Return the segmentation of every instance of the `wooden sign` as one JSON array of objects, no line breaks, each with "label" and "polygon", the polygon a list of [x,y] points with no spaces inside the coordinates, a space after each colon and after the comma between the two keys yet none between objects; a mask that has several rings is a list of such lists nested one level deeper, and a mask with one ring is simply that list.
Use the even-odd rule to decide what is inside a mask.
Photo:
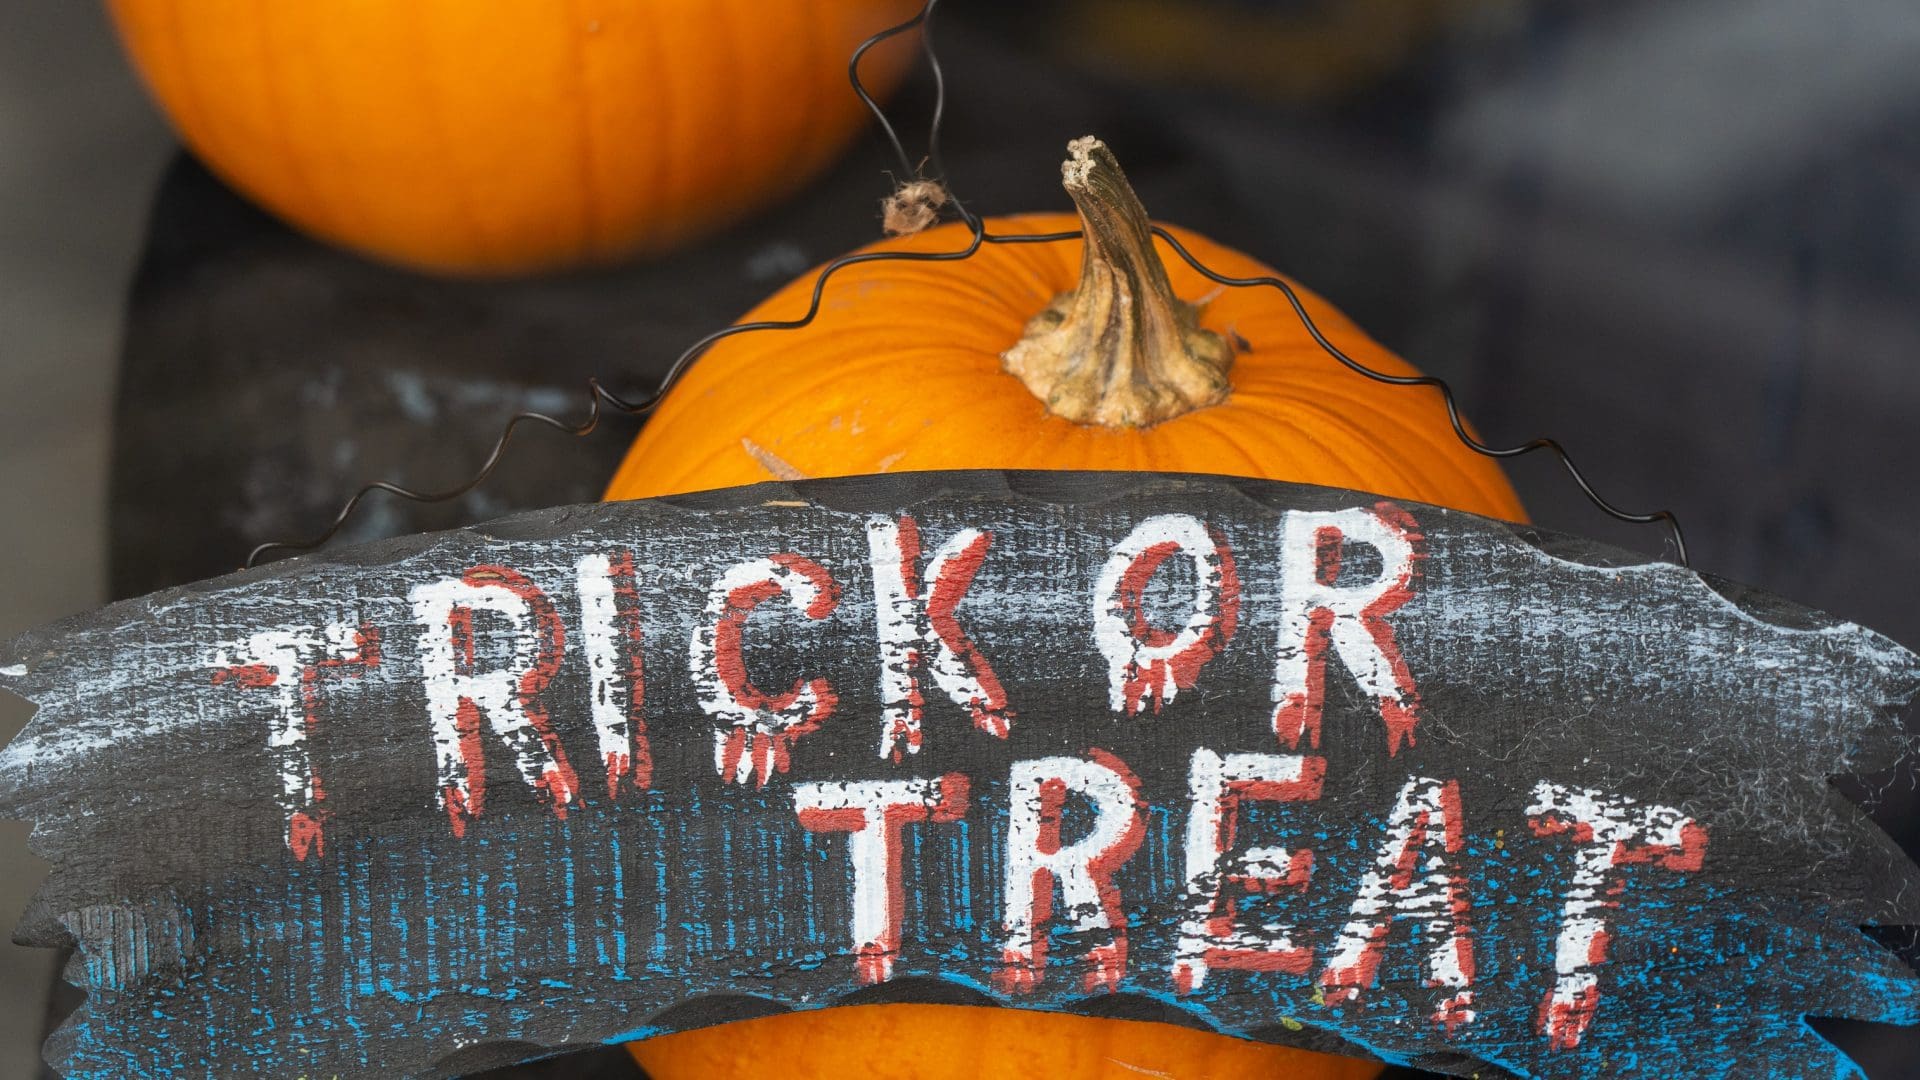
[{"label": "wooden sign", "polygon": [[21,931],[36,943],[74,942],[87,1005],[53,1040],[49,1056],[66,1077],[438,1076],[782,1009],[878,1001],[961,1002],[1142,1017],[1477,1076],[1845,1075],[1851,1066],[1801,1020],[1807,1014],[1914,1023],[1920,980],[1860,927],[1920,921],[1920,876],[1827,778],[1891,766],[1904,748],[1897,713],[1920,687],[1920,658],[1878,635],[1743,588],[1562,536],[1350,491],[1245,480],[1129,474],[976,472],[798,482],[627,504],[578,506],[307,558],[117,605],[19,638],[0,659],[0,683],[40,705],[32,725],[0,755],[0,809],[30,820],[53,873]]}]

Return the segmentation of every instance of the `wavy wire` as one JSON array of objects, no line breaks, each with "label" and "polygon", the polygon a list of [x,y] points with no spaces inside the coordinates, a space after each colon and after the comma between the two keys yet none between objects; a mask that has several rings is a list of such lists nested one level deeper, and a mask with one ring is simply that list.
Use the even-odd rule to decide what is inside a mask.
[{"label": "wavy wire", "polygon": [[[522,424],[539,424],[581,438],[597,429],[605,407],[629,415],[646,415],[655,409],[694,361],[722,339],[752,331],[800,329],[817,318],[828,281],[843,268],[861,263],[887,261],[944,262],[968,259],[984,244],[1048,243],[1081,238],[1079,230],[1040,234],[989,234],[983,220],[950,195],[950,204],[970,232],[966,246],[951,252],[866,252],[844,255],[829,262],[817,273],[806,314],[792,320],[761,320],[736,324],[711,332],[684,349],[650,394],[635,402],[608,390],[596,377],[588,380],[589,406],[586,418],[573,424],[536,411],[519,412],[509,419],[478,471],[462,484],[439,492],[423,492],[382,480],[366,484],[349,497],[325,530],[304,540],[265,542],[251,550],[244,565],[252,569],[268,554],[316,549],[336,536],[362,501],[377,491],[420,503],[451,501],[475,489],[494,473],[515,433]],[[1274,287],[1287,300],[1300,322],[1325,353],[1356,374],[1387,385],[1438,389],[1455,436],[1473,452],[1495,459],[1513,458],[1543,450],[1555,457],[1589,501],[1614,519],[1633,524],[1666,524],[1680,565],[1691,566],[1684,535],[1676,515],[1666,509],[1641,514],[1622,510],[1600,495],[1564,448],[1554,439],[1538,438],[1509,447],[1495,447],[1480,441],[1465,427],[1451,386],[1444,379],[1429,375],[1399,376],[1377,371],[1350,357],[1321,332],[1291,284],[1279,277],[1234,278],[1207,268],[1164,228],[1154,224],[1152,231],[1195,271],[1224,287]],[[947,181],[938,143],[946,105],[945,77],[931,40],[931,17],[940,0],[927,0],[912,18],[874,34],[855,49],[847,69],[853,92],[873,116],[906,176],[920,175],[890,119],[859,77],[860,61],[875,45],[921,27],[921,51],[932,75],[935,93],[927,139],[928,157],[936,180]]]}]

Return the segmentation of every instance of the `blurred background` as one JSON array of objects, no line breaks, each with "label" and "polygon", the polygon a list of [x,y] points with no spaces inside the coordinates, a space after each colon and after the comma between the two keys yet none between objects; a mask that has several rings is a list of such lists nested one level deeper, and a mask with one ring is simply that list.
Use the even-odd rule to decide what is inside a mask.
[{"label": "blurred background", "polygon": [[[1699,569],[1759,585],[1920,645],[1920,423],[1920,10],[1909,0],[1071,0],[1002,7],[948,0],[936,35],[952,89],[943,146],[953,192],[981,213],[1067,208],[1056,174],[1065,141],[1093,131],[1114,147],[1154,216],[1211,234],[1310,284],[1394,350],[1453,383],[1474,423],[1495,444],[1548,434],[1564,442],[1603,493],[1624,507],[1678,512]],[[244,200],[183,150],[133,74],[103,10],[84,0],[11,0],[0,23],[0,634],[238,565],[254,543],[312,534],[367,479],[445,486],[470,474],[510,413],[528,407],[577,416],[587,374],[641,392],[681,349],[812,264],[875,238],[893,159],[871,129],[811,183],[664,256],[478,282],[399,269],[310,239]],[[494,479],[464,499],[431,507],[376,499],[348,524],[343,542],[457,524],[532,506],[595,499],[638,424],[618,419],[586,441],[529,431]],[[39,951],[0,948],[0,1076],[34,1076],[55,961]],[[1511,473],[1538,522],[1660,554],[1663,534],[1612,522],[1590,506],[1550,459],[1526,459]],[[1823,1023],[1876,1078],[1919,1075],[1920,1042],[1911,1031]],[[0,830],[0,911],[19,911],[43,871],[13,823]],[[1871,778],[1877,818],[1913,852],[1920,844],[1912,776]],[[891,105],[911,148],[923,147],[930,82],[911,72]],[[28,711],[0,700],[0,735],[12,735]]]}]

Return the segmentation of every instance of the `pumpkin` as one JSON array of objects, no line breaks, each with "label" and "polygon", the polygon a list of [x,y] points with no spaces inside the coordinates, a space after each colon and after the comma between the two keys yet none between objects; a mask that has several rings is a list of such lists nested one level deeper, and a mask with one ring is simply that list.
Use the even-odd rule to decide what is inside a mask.
[{"label": "pumpkin", "polygon": [[632,1054],[653,1080],[855,1080],[978,1080],[994,1078],[1045,1080],[1139,1080],[1143,1077],[1185,1080],[1368,1080],[1382,1071],[1378,1063],[1235,1039],[1175,1025],[994,1008],[930,1005],[874,1005],[836,1008],[761,1018],[629,1044]]},{"label": "pumpkin", "polygon": [[[187,144],[223,179],[262,205],[317,237],[413,267],[471,274],[499,274],[605,262],[669,249],[774,200],[829,164],[866,116],[847,82],[847,60],[861,40],[916,13],[920,0],[528,0],[509,4],[437,0],[109,0],[122,41],[149,88]],[[896,85],[912,57],[913,42],[902,35],[870,51],[861,66],[863,82],[880,93]]]},{"label": "pumpkin", "polygon": [[[1276,289],[1219,287],[1163,249],[1115,160],[1096,139],[1074,142],[1062,175],[1080,215],[1033,215],[988,221],[994,234],[1084,231],[1085,241],[986,246],[954,262],[875,261],[848,265],[828,280],[817,319],[801,329],[748,332],[721,340],[686,373],[644,428],[606,494],[609,499],[647,497],[768,480],[941,469],[1116,469],[1222,473],[1350,487],[1519,521],[1525,514],[1499,467],[1455,436],[1436,391],[1375,383],[1341,366],[1316,343]],[[658,1080],[778,1075],[794,1080],[863,1076],[932,1079],[981,1076],[1252,1078],[1305,1080],[1373,1077],[1378,1065],[1156,1024],[956,1006],[876,1005],[765,1018],[631,1043],[632,1054]],[[1308,312],[1330,341],[1364,365],[1396,376],[1415,373],[1319,298],[1295,285]],[[1185,231],[1169,229],[1205,266],[1237,278],[1275,274],[1247,256]],[[967,227],[954,224],[874,245],[866,251],[951,252],[967,247]],[[787,321],[805,315],[816,277],[809,273],[744,317]]]},{"label": "pumpkin", "polygon": [[[1518,521],[1525,514],[1498,464],[1460,442],[1434,389],[1374,383],[1343,367],[1316,344],[1277,289],[1219,286],[1190,268],[1148,232],[1148,221],[1110,153],[1096,142],[1079,140],[1065,175],[1081,215],[1038,214],[988,220],[993,234],[1085,231],[1089,241],[988,245],[958,262],[874,261],[846,266],[828,279],[817,320],[802,329],[750,332],[723,339],[690,368],[644,427],[605,494],[608,499],[638,498],[782,479],[941,469],[1102,469],[1218,473],[1346,487]],[[1418,374],[1320,298],[1293,284],[1311,318],[1330,341],[1363,365],[1397,377]],[[1252,258],[1182,229],[1167,228],[1205,266],[1231,277],[1278,276]],[[949,252],[965,249],[970,234],[955,223],[869,246],[865,251]],[[810,272],[745,315],[747,321],[796,319],[806,314],[816,275]]]}]

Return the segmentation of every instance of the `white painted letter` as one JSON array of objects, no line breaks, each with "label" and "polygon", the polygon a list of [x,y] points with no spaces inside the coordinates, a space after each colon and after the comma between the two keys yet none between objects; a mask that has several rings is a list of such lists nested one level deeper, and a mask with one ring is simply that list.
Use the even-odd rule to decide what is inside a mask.
[{"label": "white painted letter", "polygon": [[1403,787],[1387,820],[1388,838],[1361,883],[1348,921],[1338,935],[1328,965],[1320,979],[1330,1003],[1358,1000],[1362,991],[1373,986],[1393,921],[1401,917],[1421,920],[1427,952],[1427,986],[1449,991],[1431,1017],[1449,1030],[1474,1019],[1472,983],[1475,965],[1469,916],[1471,905],[1462,874],[1447,862],[1464,844],[1457,782],[1415,777]]},{"label": "white painted letter", "polygon": [[[1418,703],[1417,690],[1385,616],[1408,601],[1422,537],[1415,519],[1392,503],[1383,502],[1371,510],[1357,508],[1330,512],[1289,511],[1282,525],[1282,617],[1272,696],[1275,734],[1286,746],[1297,747],[1303,734],[1318,747],[1325,687],[1326,651],[1329,642],[1361,689],[1376,697],[1387,729],[1389,754],[1412,742]],[[1373,580],[1353,585],[1338,585],[1344,543],[1370,545],[1380,556],[1382,567]]]},{"label": "white painted letter", "polygon": [[848,833],[852,887],[851,935],[855,946],[857,977],[865,985],[890,979],[900,945],[903,899],[901,856],[903,828],[910,823],[958,821],[966,812],[969,784],[964,774],[955,773],[932,779],[859,782],[817,782],[795,785],[795,808],[802,826],[810,831]]},{"label": "white painted letter", "polygon": [[874,516],[868,523],[881,668],[882,734],[878,754],[898,761],[903,753],[918,753],[922,742],[923,668],[950,700],[966,710],[978,730],[1006,739],[1012,714],[1004,691],[988,661],[958,623],[955,612],[984,559],[993,537],[980,529],[961,529],[935,552],[923,575],[919,569],[921,541],[917,520],[905,514],[898,519]]},{"label": "white painted letter", "polygon": [[1596,968],[1606,961],[1609,936],[1604,911],[1618,906],[1618,871],[1628,864],[1650,864],[1681,872],[1698,871],[1703,864],[1708,832],[1677,808],[1657,805],[1637,805],[1635,800],[1598,791],[1574,789],[1543,780],[1535,786],[1528,812],[1531,829],[1537,836],[1568,835],[1576,842],[1574,875],[1567,891],[1556,947],[1555,982],[1539,1007],[1535,1023],[1554,1050],[1577,1047],[1601,1000]]},{"label": "white painted letter", "polygon": [[1291,924],[1275,920],[1254,928],[1237,927],[1237,891],[1304,890],[1309,883],[1314,863],[1312,850],[1275,847],[1251,848],[1222,868],[1233,847],[1242,801],[1312,801],[1320,797],[1326,764],[1324,758],[1295,755],[1231,754],[1224,757],[1205,747],[1194,752],[1190,768],[1191,807],[1186,834],[1186,893],[1188,911],[1177,947],[1173,975],[1177,992],[1184,995],[1202,986],[1210,968],[1304,973],[1313,961],[1311,948],[1294,944]]},{"label": "white painted letter", "polygon": [[355,627],[343,622],[333,622],[317,635],[310,630],[279,629],[257,633],[235,646],[218,650],[212,659],[214,683],[232,682],[243,688],[269,688],[275,691],[276,715],[267,740],[281,787],[275,799],[287,822],[285,841],[297,860],[324,855],[325,789],[307,743],[317,723],[320,676],[328,670],[357,675],[380,664],[377,632],[370,626]]},{"label": "white painted letter", "polygon": [[[1111,552],[1097,580],[1094,595],[1094,629],[1096,644],[1108,662],[1110,706],[1116,712],[1135,716],[1150,704],[1156,713],[1182,689],[1193,687],[1201,667],[1223,650],[1236,628],[1239,604],[1239,584],[1231,551],[1223,538],[1192,515],[1170,514],[1145,519]],[[1190,612],[1179,631],[1161,630],[1148,623],[1144,598],[1149,583],[1164,561],[1175,554],[1190,560],[1195,573]]]},{"label": "white painted letter", "polygon": [[[565,635],[563,624],[546,596],[520,573],[502,566],[479,566],[462,576],[416,587],[408,594],[421,634],[419,648],[439,775],[438,802],[448,814],[456,835],[464,835],[466,823],[482,813],[486,775],[480,730],[483,717],[511,752],[520,775],[561,815],[576,796],[579,784],[537,698],[562,663]],[[483,658],[473,619],[481,611],[501,617],[512,629],[505,648]],[[488,670],[481,670],[483,659],[498,661]]]},{"label": "white painted letter", "polygon": [[838,591],[829,573],[815,561],[792,553],[740,562],[727,570],[709,591],[704,620],[694,631],[690,646],[690,666],[703,711],[728,725],[715,731],[715,764],[719,775],[745,785],[750,778],[763,788],[775,771],[787,772],[792,742],[818,728],[837,706],[837,697],[826,679],[799,680],[783,694],[771,694],[752,683],[745,669],[742,642],[747,619],[758,604],[784,594],[791,606],[815,620],[828,618],[838,604]]},{"label": "white painted letter", "polygon": [[[1137,850],[1144,836],[1143,806],[1136,779],[1121,761],[1102,750],[1091,750],[1088,758],[1056,757],[1016,762],[1011,771],[1006,876],[1003,966],[996,980],[1005,992],[1031,992],[1044,975],[1055,884],[1060,888],[1069,928],[1076,933],[1102,931],[1108,938],[1088,951],[1092,968],[1085,980],[1087,991],[1117,988],[1126,968],[1127,920],[1113,875]],[[1068,846],[1061,843],[1062,819],[1069,793],[1082,796],[1093,805],[1093,823],[1084,836]]]},{"label": "white painted letter", "polygon": [[644,715],[645,682],[636,569],[631,552],[622,551],[612,557],[590,553],[576,563],[585,652],[591,677],[590,709],[606,774],[609,800],[617,799],[622,779],[630,776],[634,787],[643,790],[651,785],[652,762]]}]

